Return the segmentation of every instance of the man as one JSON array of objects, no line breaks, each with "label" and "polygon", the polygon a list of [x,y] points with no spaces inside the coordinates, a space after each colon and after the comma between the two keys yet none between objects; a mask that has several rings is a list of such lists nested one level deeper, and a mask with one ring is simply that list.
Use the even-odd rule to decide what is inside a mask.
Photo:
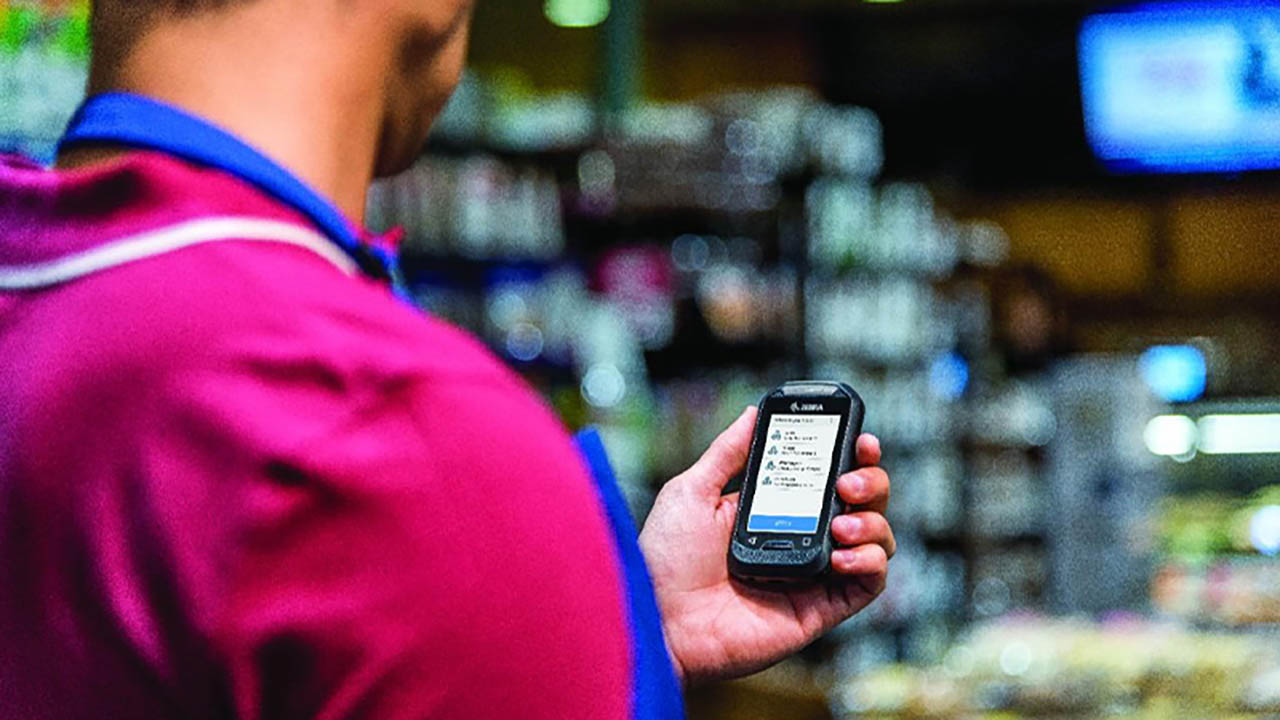
[{"label": "man", "polygon": [[54,171],[11,162],[0,171],[0,592],[0,718],[606,718],[679,716],[678,684],[741,675],[778,661],[865,606],[881,591],[895,542],[883,515],[889,490],[874,437],[858,442],[859,470],[840,479],[839,492],[854,510],[833,522],[835,581],[783,594],[754,590],[729,580],[724,559],[736,505],[719,492],[745,462],[755,411],[745,411],[690,470],[666,484],[636,545],[596,441],[575,445],[529,390],[466,335],[412,310],[388,290],[395,259],[358,228],[369,181],[411,165],[462,68],[470,11],[467,0],[100,0],[95,4],[90,97],[69,128]]}]

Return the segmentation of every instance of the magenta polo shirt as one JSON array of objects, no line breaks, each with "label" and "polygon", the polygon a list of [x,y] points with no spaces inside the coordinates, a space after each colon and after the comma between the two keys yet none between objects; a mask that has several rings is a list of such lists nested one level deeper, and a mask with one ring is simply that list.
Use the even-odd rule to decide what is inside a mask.
[{"label": "magenta polo shirt", "polygon": [[[135,152],[105,166],[63,172],[8,162],[0,170],[0,276],[30,287],[0,291],[0,717],[28,720],[210,718],[511,718],[555,720],[628,717],[632,671],[622,573],[601,500],[567,434],[537,397],[472,338],[405,305],[321,243],[305,218],[229,174],[151,152]],[[178,248],[101,269],[101,250],[120,239],[140,239]]]}]

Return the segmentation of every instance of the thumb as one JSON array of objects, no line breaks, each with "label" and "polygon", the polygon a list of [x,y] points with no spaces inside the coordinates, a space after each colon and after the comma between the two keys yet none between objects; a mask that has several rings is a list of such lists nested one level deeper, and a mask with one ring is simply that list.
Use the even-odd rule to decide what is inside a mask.
[{"label": "thumb", "polygon": [[731,478],[745,466],[750,449],[757,412],[757,407],[750,406],[724,431],[718,436],[700,458],[685,474],[698,493],[718,497],[721,491]]}]

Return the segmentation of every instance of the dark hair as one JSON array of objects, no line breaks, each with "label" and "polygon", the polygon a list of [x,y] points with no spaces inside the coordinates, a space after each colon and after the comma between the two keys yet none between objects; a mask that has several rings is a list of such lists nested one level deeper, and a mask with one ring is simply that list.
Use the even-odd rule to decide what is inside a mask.
[{"label": "dark hair", "polygon": [[185,12],[213,9],[224,6],[246,1],[248,0],[119,0],[115,2],[99,0],[93,4],[95,10],[104,5],[113,6],[120,4],[126,4],[144,12],[166,11]]},{"label": "dark hair", "polygon": [[183,16],[253,1],[249,0],[95,0],[91,4],[90,34],[92,39],[93,65],[91,72],[91,88],[100,85],[95,81],[120,63],[140,36],[159,18],[165,15]]}]

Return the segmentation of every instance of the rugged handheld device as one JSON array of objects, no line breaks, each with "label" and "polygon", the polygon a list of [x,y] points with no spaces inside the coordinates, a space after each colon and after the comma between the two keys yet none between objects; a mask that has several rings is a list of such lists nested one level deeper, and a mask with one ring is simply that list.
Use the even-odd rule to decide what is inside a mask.
[{"label": "rugged handheld device", "polygon": [[789,382],[767,393],[761,401],[728,556],[728,567],[733,576],[753,583],[803,583],[815,580],[828,570],[833,546],[829,522],[844,510],[835,490],[836,478],[853,468],[856,440],[861,431],[865,409],[860,396],[846,384],[826,381]]}]

